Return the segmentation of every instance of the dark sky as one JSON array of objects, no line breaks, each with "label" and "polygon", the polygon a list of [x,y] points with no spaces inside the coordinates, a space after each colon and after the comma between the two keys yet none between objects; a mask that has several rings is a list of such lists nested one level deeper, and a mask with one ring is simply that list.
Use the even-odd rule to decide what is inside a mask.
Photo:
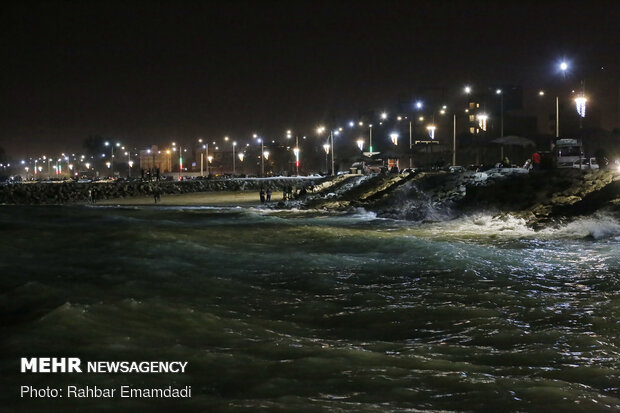
[{"label": "dark sky", "polygon": [[456,92],[466,83],[488,87],[508,83],[536,87],[554,81],[554,65],[562,56],[573,62],[573,72],[603,66],[618,69],[620,10],[617,2],[502,2],[417,2],[259,2],[52,2],[36,3],[20,1],[6,7],[1,16],[2,88],[0,145],[14,156],[54,151],[80,151],[83,139],[92,134],[118,138],[135,146],[179,140],[189,142],[198,136],[218,139],[227,134],[243,139],[255,131],[270,137],[291,128],[307,134],[320,122],[346,120],[370,109],[394,109],[399,98],[414,98],[418,90],[428,87],[445,87]]}]

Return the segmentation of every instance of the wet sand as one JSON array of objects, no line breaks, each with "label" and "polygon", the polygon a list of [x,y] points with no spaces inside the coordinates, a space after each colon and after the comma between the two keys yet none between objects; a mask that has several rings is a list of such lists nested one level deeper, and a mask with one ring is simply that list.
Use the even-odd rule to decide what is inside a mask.
[{"label": "wet sand", "polygon": [[[161,201],[156,205],[193,206],[205,205],[212,206],[247,206],[260,205],[259,195],[258,191],[222,191],[220,192],[200,192],[180,194],[162,194]],[[153,196],[139,196],[141,197],[122,198],[102,200],[96,203],[99,205],[155,205]],[[281,192],[278,196],[272,197],[272,203],[281,200]]]}]

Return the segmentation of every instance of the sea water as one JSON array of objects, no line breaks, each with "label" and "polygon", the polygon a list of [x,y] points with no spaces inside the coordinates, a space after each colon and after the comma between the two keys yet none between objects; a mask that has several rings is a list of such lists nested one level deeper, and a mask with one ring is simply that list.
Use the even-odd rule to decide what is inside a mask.
[{"label": "sea water", "polygon": [[[531,411],[619,411],[620,293],[620,223],[607,216],[593,216],[564,226],[535,232],[518,219],[481,214],[435,224],[381,219],[362,210],[346,214],[242,208],[116,207],[0,207],[0,276],[2,319],[1,412],[131,411],[280,412]],[[189,362],[184,374],[19,374],[20,357],[52,357],[79,357],[83,360],[180,360]],[[19,386],[192,386],[191,399],[20,399]]]}]

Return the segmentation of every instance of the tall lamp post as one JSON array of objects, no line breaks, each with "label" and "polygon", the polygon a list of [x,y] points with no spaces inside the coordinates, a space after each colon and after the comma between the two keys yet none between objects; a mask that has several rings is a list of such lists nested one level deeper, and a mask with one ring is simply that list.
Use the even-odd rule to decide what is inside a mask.
[{"label": "tall lamp post", "polygon": [[452,161],[452,165],[455,166],[456,166],[456,113],[454,113],[453,116],[453,142]]},{"label": "tall lamp post", "polygon": [[[296,175],[299,176],[300,155],[300,150],[298,140],[298,135],[296,135],[296,139],[295,146],[293,149],[293,154],[294,152],[295,157]],[[290,139],[292,136],[292,132],[291,130],[287,130],[287,139]]]},{"label": "tall lamp post", "polygon": [[232,156],[233,174],[233,178],[236,174],[236,167],[235,148],[237,144],[237,143],[233,141],[232,144]]},{"label": "tall lamp post", "polygon": [[[500,96],[500,137],[504,137],[504,111],[503,96],[503,92],[501,89],[497,89],[496,94]],[[500,147],[500,159],[504,160],[504,146],[503,143]]]},{"label": "tall lamp post", "polygon": [[[201,151],[200,156],[200,171],[201,177],[204,176],[203,170],[204,164],[205,160],[206,162],[205,155],[207,154],[203,154]],[[198,141],[201,145],[203,141],[203,139],[201,138],[199,138]],[[202,149],[204,149],[206,145],[202,145]]]},{"label": "tall lamp post", "polygon": [[[559,137],[559,97],[557,93],[555,98],[556,120],[556,139],[560,138]],[[559,68],[563,74],[564,78],[566,76],[566,72],[568,68],[568,64],[564,61],[563,61],[559,64]],[[553,143],[551,143],[551,148],[549,149],[552,149],[553,145]]]},{"label": "tall lamp post", "polygon": [[110,167],[112,177],[114,174],[114,146],[120,147],[120,143],[118,142],[115,144],[113,144],[108,141],[107,141],[103,143],[106,146],[110,146],[111,152],[111,157],[110,161],[111,165]]},{"label": "tall lamp post", "polygon": [[[133,165],[133,161],[131,159],[131,150],[130,150],[123,153],[127,156],[128,166],[128,178],[132,177],[131,176],[131,169]],[[124,150],[124,147],[123,148]]]},{"label": "tall lamp post", "polygon": [[323,146],[325,153],[326,172],[327,174],[329,170],[328,161],[328,157],[330,150],[330,145],[327,143],[326,142]]},{"label": "tall lamp post", "polygon": [[[239,152],[238,155],[239,161],[240,159],[241,163],[243,163],[245,155],[245,153],[243,152]],[[242,166],[242,171],[243,169],[243,164]]]},{"label": "tall lamp post", "polygon": [[[334,150],[334,135],[338,135],[340,131],[335,131],[332,129],[330,129],[330,140],[331,162],[331,175],[335,177],[335,169]],[[317,133],[320,134],[325,131],[325,128],[326,127],[322,126],[317,129]]]},{"label": "tall lamp post", "polygon": [[253,138],[260,142],[261,146],[261,157],[260,155],[261,161],[261,177],[264,177],[264,143],[262,138],[258,137],[258,135],[257,134],[253,134]]}]

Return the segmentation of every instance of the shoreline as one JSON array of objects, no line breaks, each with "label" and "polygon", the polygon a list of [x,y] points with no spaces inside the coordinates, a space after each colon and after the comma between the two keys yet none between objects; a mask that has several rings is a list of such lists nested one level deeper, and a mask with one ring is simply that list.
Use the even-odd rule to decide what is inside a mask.
[{"label": "shoreline", "polygon": [[[198,206],[202,205],[209,206],[228,206],[232,207],[239,206],[257,206],[261,205],[258,191],[214,191],[212,192],[197,192],[178,194],[162,194],[161,200],[155,203],[153,196],[142,196],[122,198],[106,199],[99,201],[91,205],[111,205],[134,206],[154,205],[173,206]],[[272,198],[271,203],[281,200],[281,192],[278,198]]]}]

